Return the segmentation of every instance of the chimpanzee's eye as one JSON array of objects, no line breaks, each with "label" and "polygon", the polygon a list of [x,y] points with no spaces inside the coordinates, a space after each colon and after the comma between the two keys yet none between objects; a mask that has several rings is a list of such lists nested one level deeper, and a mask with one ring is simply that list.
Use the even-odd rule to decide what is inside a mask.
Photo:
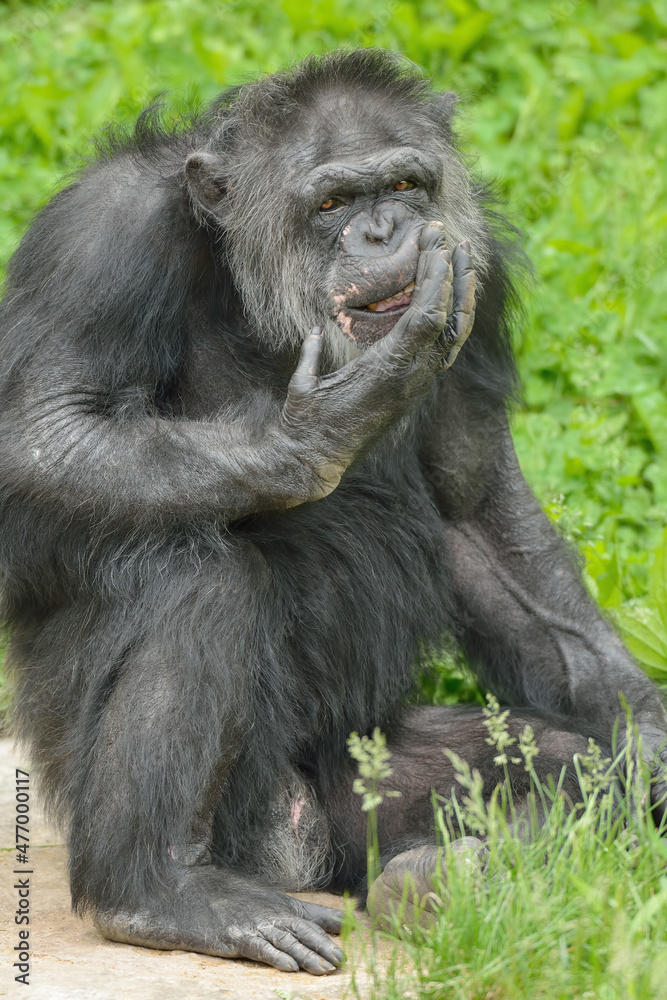
[{"label": "chimpanzee's eye", "polygon": [[401,180],[394,185],[394,190],[399,191],[405,191],[414,189],[417,185],[413,181],[409,180]]},{"label": "chimpanzee's eye", "polygon": [[322,213],[332,212],[344,206],[344,202],[334,196],[333,196],[320,205],[319,210]]}]

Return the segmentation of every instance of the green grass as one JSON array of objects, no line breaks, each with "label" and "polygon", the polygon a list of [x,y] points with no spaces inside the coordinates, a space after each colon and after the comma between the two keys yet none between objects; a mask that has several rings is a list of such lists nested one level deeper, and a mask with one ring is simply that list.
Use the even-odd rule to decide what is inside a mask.
[{"label": "green grass", "polygon": [[602,801],[602,827],[593,806],[566,817],[558,810],[530,848],[501,836],[493,830],[489,838],[491,860],[487,875],[449,863],[440,894],[444,902],[431,929],[397,933],[404,943],[393,971],[378,970],[374,991],[359,992],[365,998],[439,997],[443,1000],[585,1000],[652,1000],[667,997],[667,879],[664,874],[667,857],[665,843],[646,822],[629,821],[624,829],[610,820],[608,802]]},{"label": "green grass", "polygon": [[[385,942],[399,940],[390,959],[377,962],[377,936],[365,950],[359,949],[356,922],[348,917],[347,942],[354,955],[356,988],[351,993],[363,1000],[402,1000],[406,997],[451,1000],[648,1000],[667,997],[667,843],[644,810],[647,773],[633,764],[632,741],[615,762],[602,761],[599,750],[591,744],[588,755],[577,760],[581,800],[569,812],[556,790],[541,786],[534,772],[530,737],[519,745],[499,744],[506,727],[496,706],[486,713],[490,736],[499,751],[528,769],[534,782],[532,830],[519,839],[513,833],[521,821],[502,785],[487,806],[483,801],[481,779],[462,762],[457,762],[461,787],[456,798],[437,802],[437,819],[445,845],[460,835],[461,825],[486,841],[488,852],[484,866],[444,853],[441,876],[435,881],[436,903],[425,928],[405,905],[419,900],[406,885],[403,902],[394,913],[394,933],[378,935]],[[372,786],[372,750],[384,749],[366,744],[366,783]],[[630,776],[625,789],[618,785],[616,765],[622,760]],[[543,824],[537,823],[537,804],[547,814]],[[507,777],[507,766],[499,765],[499,782]],[[370,968],[372,987],[359,970]],[[386,777],[388,760],[384,751],[381,773]]]},{"label": "green grass", "polygon": [[[438,87],[456,89],[462,97],[460,127],[464,147],[479,175],[496,180],[507,214],[523,230],[536,273],[535,286],[526,291],[527,323],[516,342],[526,401],[515,417],[514,436],[524,471],[550,516],[581,553],[589,586],[602,606],[615,616],[639,662],[659,681],[667,678],[667,338],[667,0],[418,0],[218,1],[208,0],[46,0],[34,3],[5,0],[0,11],[0,266],[6,260],[35,208],[45,201],[86,147],[87,138],[112,118],[129,121],[146,102],[167,88],[169,104],[208,99],[227,85],[337,45],[379,45],[402,51],[426,69]],[[457,870],[450,873],[443,915],[422,940],[406,944],[418,969],[408,979],[414,995],[477,1000],[667,998],[667,849],[640,812],[627,809],[625,833],[610,814],[599,824],[590,805],[567,818],[555,811],[541,842],[520,849],[491,826],[492,862],[505,878],[478,883]],[[423,696],[443,703],[479,696],[465,671],[447,660],[424,681]],[[377,997],[406,996],[408,988],[378,979]]]}]

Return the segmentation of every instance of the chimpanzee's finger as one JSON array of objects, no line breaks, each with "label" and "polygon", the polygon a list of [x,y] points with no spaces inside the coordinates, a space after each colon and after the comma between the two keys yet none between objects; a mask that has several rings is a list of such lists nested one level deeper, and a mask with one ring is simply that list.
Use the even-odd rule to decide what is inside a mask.
[{"label": "chimpanzee's finger", "polygon": [[293,373],[288,386],[287,398],[283,410],[283,419],[289,423],[295,414],[294,407],[300,412],[308,398],[308,394],[317,386],[319,379],[318,375],[323,341],[323,334],[321,328],[316,325],[304,340],[301,350],[299,361]]},{"label": "chimpanzee's finger", "polygon": [[437,220],[433,220],[422,227],[419,239],[419,248],[420,254],[427,251],[444,247],[444,227],[443,223]]},{"label": "chimpanzee's finger", "polygon": [[325,975],[336,970],[336,965],[330,962],[308,943],[304,943],[289,929],[278,924],[263,931],[272,944],[280,951],[288,955],[298,963],[299,967],[314,975]]},{"label": "chimpanzee's finger", "polygon": [[[449,286],[449,292],[446,304],[446,310],[448,318],[450,317],[453,311],[455,298],[454,291],[454,284],[456,276],[456,273],[453,268],[453,279]],[[453,260],[452,262],[452,268],[453,266]]]},{"label": "chimpanzee's finger", "polygon": [[474,322],[476,277],[470,253],[470,244],[466,240],[455,248],[452,256],[453,278],[453,305],[446,327],[437,344],[440,367],[445,370],[451,366],[472,329]]},{"label": "chimpanzee's finger", "polygon": [[412,346],[418,348],[439,334],[445,327],[447,320],[447,302],[450,297],[453,279],[451,251],[443,248],[425,251],[421,256],[426,259],[422,280],[416,283],[409,308],[402,318],[406,331],[412,333]]},{"label": "chimpanzee's finger", "polygon": [[308,384],[319,375],[319,368],[324,337],[322,330],[319,326],[315,326],[305,338],[301,350],[298,364],[293,374],[292,379],[296,378],[298,382],[304,379],[308,379]]},{"label": "chimpanzee's finger", "polygon": [[343,960],[343,955],[340,949],[318,924],[308,919],[290,918],[286,923],[290,930],[301,942],[320,955],[333,965],[338,966]]},{"label": "chimpanzee's finger", "polygon": [[236,944],[239,956],[248,959],[262,962],[284,972],[298,972],[299,964],[293,957],[276,947],[263,936],[254,933],[243,936]]},{"label": "chimpanzee's finger", "polygon": [[419,254],[415,279],[415,290],[413,294],[413,301],[416,290],[422,285],[427,273],[430,259],[430,254],[434,251],[446,249],[444,238],[444,229],[443,224],[437,221],[433,221],[423,227],[420,234],[418,245]]},{"label": "chimpanzee's finger", "polygon": [[423,252],[421,257],[425,259],[413,293],[410,307],[390,332],[378,346],[391,355],[398,353],[412,357],[419,349],[432,342],[444,328],[447,320],[446,306],[453,277],[450,251],[442,248]]},{"label": "chimpanzee's finger", "polygon": [[343,911],[335,908],[316,903],[311,903],[303,902],[302,904],[304,917],[315,922],[328,933],[339,934],[341,930],[343,917]]},{"label": "chimpanzee's finger", "polygon": [[452,257],[453,277],[453,308],[451,312],[451,322],[456,341],[463,342],[470,332],[472,325],[471,318],[474,312],[475,300],[476,278],[468,241],[465,241],[454,248]]},{"label": "chimpanzee's finger", "polygon": [[436,220],[423,227],[420,235],[419,246],[420,253],[415,281],[415,288],[412,295],[411,304],[422,307],[433,298],[433,285],[437,285],[440,274],[444,272],[445,277],[452,277],[447,267],[442,267],[443,254],[447,264],[451,264],[451,253],[446,249],[443,224]]}]

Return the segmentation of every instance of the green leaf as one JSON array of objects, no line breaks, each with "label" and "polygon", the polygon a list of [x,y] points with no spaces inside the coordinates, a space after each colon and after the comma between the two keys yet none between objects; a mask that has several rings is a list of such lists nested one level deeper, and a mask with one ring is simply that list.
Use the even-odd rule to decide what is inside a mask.
[{"label": "green leaf", "polygon": [[644,425],[656,450],[662,455],[667,457],[667,398],[661,389],[652,391],[634,394],[632,398],[633,405]]},{"label": "green leaf", "polygon": [[611,111],[628,102],[648,83],[653,79],[654,73],[647,73],[633,79],[616,84],[609,89],[604,104],[607,112]]},{"label": "green leaf", "polygon": [[601,540],[592,545],[587,546],[585,554],[586,562],[585,570],[588,577],[594,584],[593,589],[596,601],[604,608],[620,608],[623,598],[621,580],[621,570],[618,557],[618,546],[614,544],[609,552]]},{"label": "green leaf", "polygon": [[661,543],[655,551],[649,577],[649,600],[657,609],[667,629],[667,527],[663,531]]},{"label": "green leaf", "polygon": [[453,30],[442,36],[441,42],[442,47],[446,49],[455,60],[461,60],[465,55],[486,33],[489,26],[493,19],[493,14],[486,11],[479,11],[459,23]]},{"label": "green leaf", "polygon": [[585,91],[583,87],[579,86],[573,86],[561,109],[558,119],[558,128],[560,140],[568,140],[577,133],[584,111],[586,100]]},{"label": "green leaf", "polygon": [[598,252],[597,248],[585,245],[574,240],[560,239],[553,239],[548,241],[547,245],[559,250],[572,253],[577,255],[582,253],[591,254],[595,254]]},{"label": "green leaf", "polygon": [[652,608],[639,608],[632,610],[625,608],[618,612],[618,618],[625,642],[631,652],[649,675],[664,682],[667,677],[667,629],[657,610]]},{"label": "green leaf", "polygon": [[646,40],[636,33],[625,32],[621,32],[610,37],[610,41],[616,48],[620,55],[624,58],[628,58],[641,48],[646,44]]}]

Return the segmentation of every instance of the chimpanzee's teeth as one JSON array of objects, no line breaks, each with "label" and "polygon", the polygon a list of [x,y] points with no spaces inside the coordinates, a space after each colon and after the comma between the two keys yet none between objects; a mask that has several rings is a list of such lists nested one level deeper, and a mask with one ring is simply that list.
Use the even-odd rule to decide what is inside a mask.
[{"label": "chimpanzee's teeth", "polygon": [[415,282],[411,281],[404,289],[387,298],[367,305],[366,308],[372,311],[387,311],[398,305],[408,304],[415,286]]}]

